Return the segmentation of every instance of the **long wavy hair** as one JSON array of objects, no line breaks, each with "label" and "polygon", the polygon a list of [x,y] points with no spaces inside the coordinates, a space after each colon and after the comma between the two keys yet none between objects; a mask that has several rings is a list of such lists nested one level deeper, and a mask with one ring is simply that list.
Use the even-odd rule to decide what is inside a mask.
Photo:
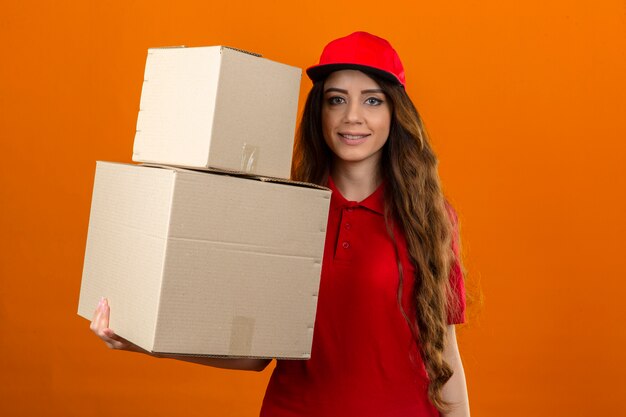
[{"label": "long wavy hair", "polygon": [[[453,244],[456,216],[445,198],[441,188],[437,167],[438,162],[430,143],[420,115],[402,86],[391,83],[372,74],[367,74],[381,87],[391,107],[392,116],[389,137],[383,148],[380,167],[385,184],[385,218],[388,232],[395,248],[399,273],[398,300],[399,308],[407,321],[419,348],[429,379],[428,396],[434,406],[441,411],[447,410],[449,406],[442,398],[442,388],[452,375],[452,370],[443,357],[449,315],[454,316],[459,305],[451,288],[449,277],[456,257]],[[307,98],[295,142],[292,179],[327,185],[333,155],[323,138],[321,113],[324,91],[324,79],[314,84]],[[403,272],[393,231],[395,221],[405,235],[409,257],[415,269],[415,282],[411,299],[414,315],[410,318],[401,306]]]}]

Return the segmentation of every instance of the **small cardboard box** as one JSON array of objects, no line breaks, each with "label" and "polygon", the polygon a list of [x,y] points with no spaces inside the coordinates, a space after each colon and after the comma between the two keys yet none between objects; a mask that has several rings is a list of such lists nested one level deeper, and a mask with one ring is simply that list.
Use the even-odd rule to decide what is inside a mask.
[{"label": "small cardboard box", "polygon": [[133,161],[188,167],[198,169],[214,168],[280,178],[289,178],[294,138],[295,125],[302,69],[264,59],[257,55],[222,46],[198,47],[153,48],[148,51],[133,153]]},{"label": "small cardboard box", "polygon": [[111,306],[110,326],[117,334],[152,352],[218,356],[307,359],[310,355],[330,196],[329,190],[219,174],[171,168],[97,162],[78,314],[90,320],[101,297],[107,297]]}]

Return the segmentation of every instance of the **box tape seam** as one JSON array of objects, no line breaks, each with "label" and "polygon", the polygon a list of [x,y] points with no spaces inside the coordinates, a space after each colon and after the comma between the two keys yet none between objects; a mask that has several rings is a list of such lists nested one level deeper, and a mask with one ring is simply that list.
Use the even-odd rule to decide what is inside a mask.
[{"label": "box tape seam", "polygon": [[259,146],[254,146],[247,143],[243,143],[241,154],[241,159],[240,170],[248,174],[255,174],[256,172],[257,162],[260,152]]},{"label": "box tape seam", "polygon": [[252,350],[252,344],[255,327],[255,319],[247,316],[234,316],[231,327],[231,333],[229,349],[229,354],[234,355],[242,355],[244,356],[249,355]]}]

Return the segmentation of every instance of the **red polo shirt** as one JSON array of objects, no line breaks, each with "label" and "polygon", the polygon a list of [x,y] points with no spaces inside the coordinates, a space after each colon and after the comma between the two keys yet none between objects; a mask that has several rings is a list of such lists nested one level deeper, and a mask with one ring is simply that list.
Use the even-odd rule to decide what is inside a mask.
[{"label": "red polo shirt", "polygon": [[[348,417],[439,416],[437,410],[430,404],[427,394],[428,378],[416,345],[397,303],[398,273],[395,251],[387,231],[383,215],[384,205],[384,192],[382,184],[372,195],[360,202],[347,201],[329,179],[332,192],[311,358],[307,361],[279,360],[269,383],[261,412],[261,417],[330,416]],[[408,259],[404,235],[396,228],[395,235],[404,272],[403,304],[408,315],[412,314],[409,299],[413,282],[414,269]],[[460,311],[449,320],[451,324],[464,322],[464,288],[459,266],[455,265],[451,278],[453,288],[457,289],[463,305]]]}]

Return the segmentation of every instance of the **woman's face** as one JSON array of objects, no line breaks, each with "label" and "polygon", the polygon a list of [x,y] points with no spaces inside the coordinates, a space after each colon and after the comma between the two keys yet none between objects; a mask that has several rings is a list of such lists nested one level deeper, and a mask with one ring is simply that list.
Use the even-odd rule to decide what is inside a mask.
[{"label": "woman's face", "polygon": [[391,117],[391,110],[387,98],[377,83],[363,72],[355,70],[341,70],[330,74],[324,84],[324,97],[322,107],[322,126],[325,141],[334,154],[336,163],[358,164],[365,163],[373,167],[377,167],[381,157],[382,149],[388,138],[390,129]]}]

